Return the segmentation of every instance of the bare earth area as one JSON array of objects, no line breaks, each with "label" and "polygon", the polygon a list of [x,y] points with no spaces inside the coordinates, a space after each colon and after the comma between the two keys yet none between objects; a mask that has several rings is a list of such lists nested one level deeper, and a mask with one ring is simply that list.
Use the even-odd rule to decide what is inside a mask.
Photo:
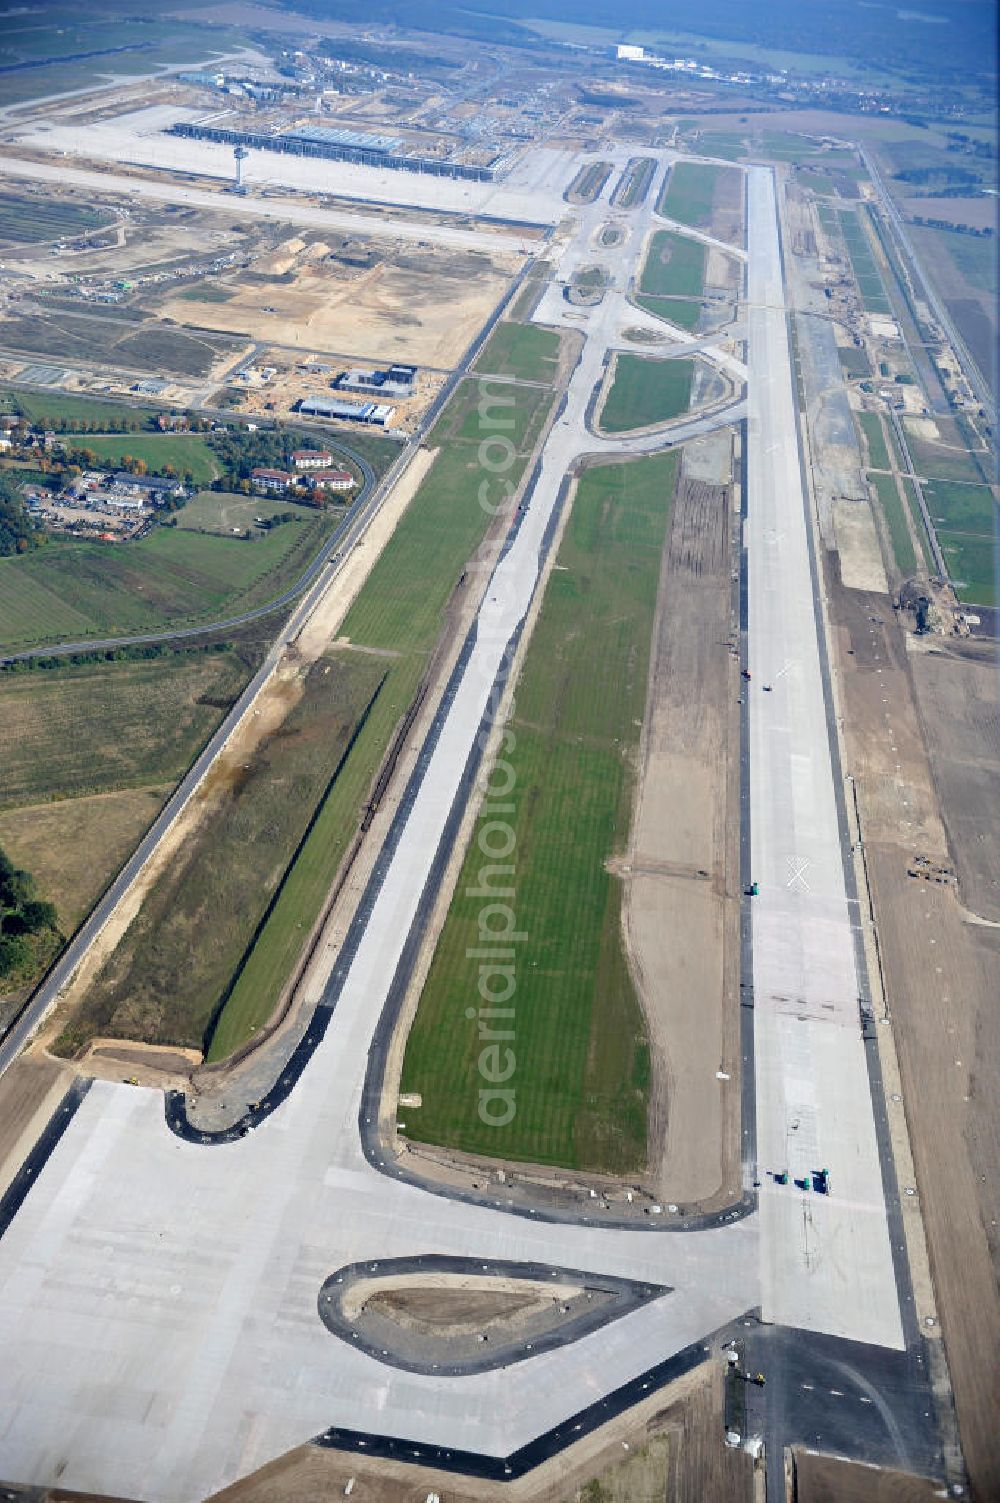
[{"label": "bare earth area", "polygon": [[521,1478],[501,1483],[306,1445],[215,1496],[209,1503],[311,1503],[343,1496],[353,1480],[349,1496],[361,1503],[422,1503],[433,1492],[445,1503],[613,1503],[748,1503],[754,1496],[754,1466],[745,1451],[728,1449],[723,1442],[723,1366],[716,1358]]},{"label": "bare earth area", "polygon": [[793,1454],[793,1503],[928,1503],[943,1496],[940,1485],[925,1478],[850,1462],[837,1457],[825,1456],[805,1450],[796,1450]]},{"label": "bare earth area", "polygon": [[[944,832],[970,817],[972,800],[988,846],[995,841],[1000,810],[981,801],[981,765],[989,756],[983,737],[967,774],[959,764],[973,734],[981,692],[977,662],[963,663],[966,648],[935,641],[931,653],[907,653],[905,638],[887,596],[835,589],[831,597],[843,681],[847,752],[845,770],[857,778],[862,835],[878,927],[882,965],[927,1241],[965,1457],[977,1499],[1000,1496],[1000,1454],[996,1442],[996,1416],[1000,1409],[1000,1314],[995,1273],[1000,1203],[995,1167],[1000,1153],[1000,1114],[993,1085],[1000,1071],[1000,1010],[996,1005],[1000,930],[969,920],[965,889],[923,874],[930,867],[947,868],[955,862]],[[929,744],[950,743],[950,765],[935,786],[914,701],[914,682],[927,677],[918,694],[926,713],[937,681],[939,646],[949,673],[949,688],[925,725]]]},{"label": "bare earth area", "polygon": [[738,672],[729,650],[732,503],[729,488],[690,478],[686,464],[677,491],[662,574],[634,826],[622,874],[626,883],[623,913],[627,947],[650,1031],[654,1090],[648,1159],[660,1197],[685,1204],[723,1201],[739,1193],[738,818],[736,811],[739,747],[735,706]]}]

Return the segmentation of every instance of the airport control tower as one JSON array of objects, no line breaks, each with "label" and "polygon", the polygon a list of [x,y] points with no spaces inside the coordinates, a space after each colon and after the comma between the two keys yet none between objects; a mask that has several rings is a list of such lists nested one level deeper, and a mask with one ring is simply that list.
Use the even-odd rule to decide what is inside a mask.
[{"label": "airport control tower", "polygon": [[245,194],[247,190],[243,180],[243,162],[249,156],[249,151],[244,146],[236,146],[234,149],[234,155],[236,163],[236,178],[234,191],[238,194]]}]

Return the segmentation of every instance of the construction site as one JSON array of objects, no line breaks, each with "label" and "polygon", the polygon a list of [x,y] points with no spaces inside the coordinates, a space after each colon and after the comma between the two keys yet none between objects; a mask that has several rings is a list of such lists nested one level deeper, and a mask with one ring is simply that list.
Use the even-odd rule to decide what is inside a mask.
[{"label": "construction site", "polygon": [[[345,72],[311,44],[286,75],[228,64],[6,115],[0,370],[11,405],[88,398],[98,439],[138,393],[167,428],[187,410],[258,439],[292,419],[343,435],[351,503],[311,533],[317,552],[277,603],[122,637],[126,653],[203,634],[216,655],[169,664],[187,752],[151,771],[148,743],[115,782],[46,787],[0,806],[0,845],[78,903],[56,962],[12,1003],[0,1050],[0,1317],[5,1333],[0,1479],[153,1503],[340,1495],[389,1499],[768,1498],[991,1496],[997,1476],[996,1111],[992,1100],[998,856],[992,407],[933,301],[863,153],[837,142],[844,192],[832,202],[784,159],[747,165],[630,137],[617,111],[514,83],[478,128],[471,84]],[[130,811],[86,895],[26,817],[62,800],[96,823],[128,793]],[[281,531],[277,503],[205,492],[177,529],[192,557],[240,528]],[[131,662],[118,740],[134,746],[153,669]],[[18,226],[42,203],[58,233],[32,245]],[[80,649],[71,629],[43,646],[47,665]],[[37,563],[0,562],[26,593]]]}]

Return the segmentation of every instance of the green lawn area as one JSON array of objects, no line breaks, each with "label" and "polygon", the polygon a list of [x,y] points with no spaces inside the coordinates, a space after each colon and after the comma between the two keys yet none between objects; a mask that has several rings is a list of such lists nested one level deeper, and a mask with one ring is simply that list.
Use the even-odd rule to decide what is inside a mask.
[{"label": "green lawn area", "polygon": [[993,538],[954,533],[938,529],[938,540],[948,564],[958,598],[963,602],[995,607],[998,603],[997,568],[998,558],[997,541]]},{"label": "green lawn area", "polygon": [[642,270],[638,289],[640,293],[655,296],[684,296],[699,297],[703,291],[705,272],[706,246],[675,231],[663,230],[653,233]]},{"label": "green lawn area", "polygon": [[274,501],[218,491],[202,491],[193,496],[176,514],[177,529],[216,533],[223,536],[232,536],[235,531],[253,530],[256,518],[269,519],[276,516],[287,516],[290,512],[296,521],[306,521],[315,513],[289,500]]},{"label": "green lawn area", "polygon": [[969,452],[957,425],[948,419],[937,416],[934,420],[938,430],[937,440],[922,437],[915,429],[913,422],[904,418],[903,423],[908,445],[916,473],[936,479],[981,483],[982,475],[974,457]]},{"label": "green lawn area", "polygon": [[916,572],[917,560],[908,528],[904,506],[897,489],[895,477],[885,474],[870,474],[869,479],[876,489],[880,505],[888,527],[897,568],[905,578]]},{"label": "green lawn area", "polygon": [[933,556],[930,537],[923,516],[913,481],[904,477],[903,484],[909,511],[919,543],[919,549],[921,560],[925,568],[929,568],[929,562]]},{"label": "green lawn area", "polygon": [[422,1107],[406,1110],[407,1133],[414,1138],[496,1157],[610,1172],[636,1172],[644,1163],[650,1061],[643,1017],[630,977],[621,936],[621,887],[605,865],[624,846],[631,815],[634,761],[646,702],[648,659],[662,553],[676,472],[676,454],[587,470],[581,481],[519,682],[512,742],[503,753],[514,774],[512,907],[525,940],[517,946],[512,1019],[516,1113],[506,1126],[487,1124],[479,1116],[481,1038],[466,1010],[481,980],[475,956],[483,914],[484,854],[477,839],[467,855],[407,1044],[401,1089],[422,1094]]},{"label": "green lawn area", "polygon": [[865,379],[871,375],[871,369],[864,350],[853,347],[839,348],[838,352],[840,361],[845,374],[852,378]]},{"label": "green lawn area", "polygon": [[664,189],[657,204],[657,212],[665,217],[698,228],[706,228],[711,222],[713,199],[720,172],[727,169],[681,161],[673,166],[665,180]]},{"label": "green lawn area", "polygon": [[886,445],[882,421],[879,414],[871,412],[862,412],[857,414],[857,420],[867,440],[870,465],[875,469],[886,470],[891,468],[889,452]]},{"label": "green lawn area", "polygon": [[698,153],[736,162],[747,154],[743,139],[734,133],[716,132],[706,131],[701,134],[696,142]]},{"label": "green lawn area", "polygon": [[667,320],[690,332],[696,331],[701,315],[701,306],[698,301],[673,298],[638,295],[635,299],[637,305],[654,316]]},{"label": "green lawn area", "polygon": [[520,380],[551,383],[555,379],[560,349],[560,336],[556,332],[534,325],[502,322],[497,325],[475,363],[475,370],[479,373],[514,377]]},{"label": "green lawn area", "polygon": [[600,427],[609,432],[622,432],[665,421],[687,411],[689,407],[694,364],[690,359],[658,360],[621,352],[616,358],[614,379],[600,414]]},{"label": "green lawn area", "polygon": [[197,485],[205,486],[221,472],[215,456],[204,438],[196,434],[154,434],[137,436],[125,435],[88,437],[81,446],[93,451],[99,460],[112,465],[120,465],[126,456],[145,461],[150,473],[161,473],[168,464],[173,466],[174,472],[180,475],[190,470]]},{"label": "green lawn area", "polygon": [[8,388],[2,392],[6,410],[17,411],[34,423],[55,425],[62,420],[69,425],[84,427],[94,426],[103,431],[114,424],[126,424],[131,429],[150,429],[156,419],[152,409],[64,394],[47,390],[13,390]]},{"label": "green lawn area", "polygon": [[928,510],[933,521],[951,530],[993,538],[997,523],[997,506],[989,489],[985,486],[936,480],[923,486],[924,495]]},{"label": "green lawn area", "polygon": [[137,542],[113,545],[85,542],[51,542],[27,555],[0,559],[0,648],[14,650],[67,640],[110,637],[161,630],[226,616],[267,603],[294,582],[317,551],[333,523],[328,514],[316,512],[251,541],[229,537],[200,535],[177,527],[159,527]]},{"label": "green lawn area", "polygon": [[[493,520],[480,503],[480,485],[488,478],[477,455],[482,438],[509,434],[503,423],[513,416],[509,408],[490,407],[478,418],[479,382],[467,380],[455,393],[436,427],[432,441],[442,447],[342,625],[342,635],[353,644],[378,647],[390,655],[377,659],[386,677],[317,815],[316,820],[233,987],[209,1041],[208,1058],[224,1058],[267,1019],[299,955],[304,937],[322,906],[396,728],[415,695],[442,627],[445,608],[460,577]],[[497,476],[482,498],[495,507],[506,499],[505,481],[516,487],[524,473],[535,437],[552,398],[540,389],[507,387],[502,394],[527,398],[515,408],[519,450],[509,470]]]},{"label": "green lawn area", "polygon": [[892,310],[870,242],[855,210],[844,210],[839,214],[842,233],[864,306],[869,311],[891,315]]},{"label": "green lawn area", "polygon": [[183,291],[180,296],[183,300],[200,302],[219,303],[228,301],[235,295],[235,291],[208,281],[202,281]]}]

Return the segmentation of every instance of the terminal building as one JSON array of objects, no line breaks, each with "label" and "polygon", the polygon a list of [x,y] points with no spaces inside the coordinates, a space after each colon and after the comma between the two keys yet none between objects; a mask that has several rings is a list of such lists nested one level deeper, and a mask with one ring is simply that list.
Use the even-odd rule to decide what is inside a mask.
[{"label": "terminal building", "polygon": [[485,182],[495,181],[504,163],[501,156],[488,165],[474,165],[435,158],[405,154],[400,138],[309,124],[299,124],[284,130],[278,129],[253,131],[219,123],[219,115],[213,115],[199,121],[180,122],[169,128],[169,134],[238,147],[347,162],[445,177]]}]

